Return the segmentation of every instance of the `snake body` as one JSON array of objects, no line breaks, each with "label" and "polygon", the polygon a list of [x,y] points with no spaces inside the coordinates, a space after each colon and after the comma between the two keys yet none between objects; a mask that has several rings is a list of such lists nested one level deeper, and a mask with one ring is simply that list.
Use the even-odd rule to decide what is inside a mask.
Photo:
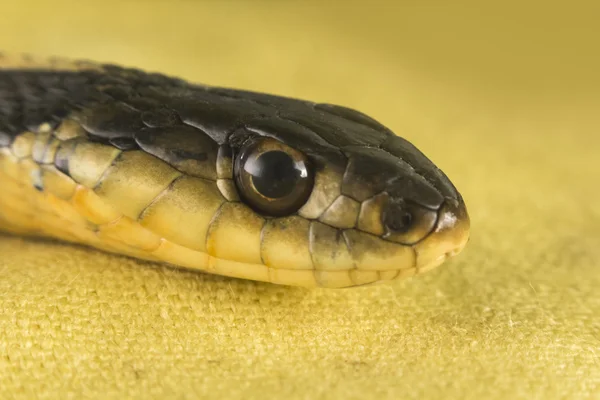
[{"label": "snake body", "polygon": [[192,84],[180,79],[118,66],[57,59],[38,61],[28,57],[0,56],[0,229],[15,234],[55,238],[137,258],[234,277],[296,286],[342,288],[404,278],[431,269],[462,250],[469,237],[469,219],[462,197],[444,173],[411,144],[365,114],[343,107],[239,90]]}]

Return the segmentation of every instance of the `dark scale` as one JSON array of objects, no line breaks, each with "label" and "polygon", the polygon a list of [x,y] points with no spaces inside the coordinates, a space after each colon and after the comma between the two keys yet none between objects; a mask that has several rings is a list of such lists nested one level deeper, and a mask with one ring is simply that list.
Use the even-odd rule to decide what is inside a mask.
[{"label": "dark scale", "polygon": [[130,150],[134,150],[139,148],[135,140],[136,139],[124,137],[118,137],[110,140],[109,139],[109,143],[120,150],[126,151]]},{"label": "dark scale", "polygon": [[79,143],[83,140],[80,138],[74,138],[61,143],[55,155],[54,164],[57,169],[58,170],[67,175],[70,175],[69,170],[69,157],[73,154],[78,143]]}]

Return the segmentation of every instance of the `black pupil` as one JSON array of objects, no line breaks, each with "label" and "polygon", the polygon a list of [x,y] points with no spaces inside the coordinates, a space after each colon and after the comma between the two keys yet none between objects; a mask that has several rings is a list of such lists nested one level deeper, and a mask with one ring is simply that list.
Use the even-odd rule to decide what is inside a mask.
[{"label": "black pupil", "polygon": [[267,198],[276,199],[282,198],[292,193],[300,176],[300,172],[296,167],[294,160],[287,154],[281,151],[270,151],[264,153],[250,163],[246,163],[245,169],[252,177],[252,181],[254,186],[259,193]]}]

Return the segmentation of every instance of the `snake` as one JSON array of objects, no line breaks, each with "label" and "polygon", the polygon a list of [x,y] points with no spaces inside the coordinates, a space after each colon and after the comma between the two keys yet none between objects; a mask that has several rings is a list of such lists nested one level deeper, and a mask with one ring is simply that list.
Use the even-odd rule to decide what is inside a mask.
[{"label": "snake", "polygon": [[366,114],[344,106],[192,82],[164,74],[107,63],[73,59],[0,54],[0,230],[9,234],[68,242],[147,261],[224,276],[283,285],[318,288],[348,288],[401,280],[430,270],[462,251],[469,239],[470,222],[464,200],[448,177],[414,145]]}]

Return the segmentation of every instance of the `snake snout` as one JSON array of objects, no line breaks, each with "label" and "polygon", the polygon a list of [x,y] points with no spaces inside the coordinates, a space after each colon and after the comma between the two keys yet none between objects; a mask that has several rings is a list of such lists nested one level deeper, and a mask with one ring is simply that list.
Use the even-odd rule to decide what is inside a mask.
[{"label": "snake snout", "polygon": [[459,254],[464,248],[469,240],[470,220],[464,201],[460,198],[459,199],[446,197],[444,202],[437,213],[437,220],[431,233],[425,239],[414,246],[417,257],[417,268],[421,271],[427,270],[436,267],[448,258]]}]

